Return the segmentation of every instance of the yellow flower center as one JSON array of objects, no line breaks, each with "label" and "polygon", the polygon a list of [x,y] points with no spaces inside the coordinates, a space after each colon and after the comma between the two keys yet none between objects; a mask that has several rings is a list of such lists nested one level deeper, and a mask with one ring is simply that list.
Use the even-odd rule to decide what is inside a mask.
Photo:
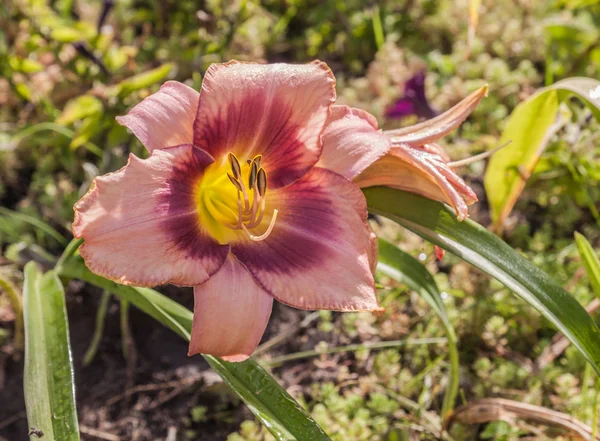
[{"label": "yellow flower center", "polygon": [[[231,243],[240,238],[240,233],[247,235],[251,240],[258,241],[264,240],[270,235],[277,217],[278,209],[273,209],[271,216],[265,216],[267,209],[266,193],[267,189],[267,172],[260,166],[261,155],[257,155],[253,159],[241,164],[234,154],[229,153],[229,161],[223,160],[212,164],[206,169],[202,179],[198,181],[194,190],[194,198],[199,215],[199,220],[203,228],[207,229],[210,235],[221,244]],[[263,226],[264,233],[258,235],[254,234],[254,229]]]}]

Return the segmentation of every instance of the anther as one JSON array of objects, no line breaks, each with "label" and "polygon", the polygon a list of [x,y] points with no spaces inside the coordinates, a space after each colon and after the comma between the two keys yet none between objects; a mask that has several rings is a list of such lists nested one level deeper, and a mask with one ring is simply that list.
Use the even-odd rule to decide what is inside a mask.
[{"label": "anther", "polygon": [[239,181],[232,176],[228,173],[227,174],[227,175],[230,180],[234,185],[237,189],[237,190],[241,192],[242,191],[242,187]]},{"label": "anther", "polygon": [[238,160],[234,154],[230,153],[229,154],[229,158],[230,164],[233,174],[236,179],[239,179],[241,175],[241,168]]},{"label": "anther", "polygon": [[257,163],[253,161],[251,168],[249,176],[249,183],[248,185],[250,189],[253,188],[257,178],[258,168]]},{"label": "anther", "polygon": [[257,155],[253,158],[252,162],[256,163],[258,168],[260,169],[261,166],[260,163],[262,156],[263,155],[259,155],[261,154]]},{"label": "anther", "polygon": [[267,186],[267,176],[266,171],[262,168],[261,167],[258,171],[257,178],[257,187],[259,195],[263,197],[266,192]]}]

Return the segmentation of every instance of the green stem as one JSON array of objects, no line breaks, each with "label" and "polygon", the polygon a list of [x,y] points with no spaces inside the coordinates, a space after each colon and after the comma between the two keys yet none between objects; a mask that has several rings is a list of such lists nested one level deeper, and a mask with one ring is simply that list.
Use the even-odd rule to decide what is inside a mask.
[{"label": "green stem", "polygon": [[590,437],[594,440],[597,439],[598,419],[598,410],[600,390],[600,378],[598,378],[596,382],[596,392],[594,401],[593,406],[593,410],[592,433],[592,437]]},{"label": "green stem", "polygon": [[129,360],[130,353],[129,352],[129,323],[128,319],[129,303],[127,300],[121,299],[120,315],[121,337],[122,350],[125,360]]},{"label": "green stem", "polygon": [[105,290],[101,298],[100,304],[96,313],[95,330],[90,345],[85,354],[83,360],[83,365],[88,366],[93,360],[96,354],[103,334],[106,316],[111,295],[108,291]]},{"label": "green stem", "polygon": [[581,391],[581,396],[585,398],[584,399],[586,403],[586,405],[589,404],[589,403],[586,397],[588,396],[590,387],[590,382],[592,373],[592,369],[590,364],[586,363],[584,370],[583,375],[581,382],[582,386]]},{"label": "green stem", "polygon": [[24,346],[24,327],[23,316],[22,299],[17,289],[12,282],[0,274],[0,288],[7,294],[15,315],[15,325],[14,348],[20,351]]},{"label": "green stem", "polygon": [[371,350],[413,345],[445,344],[448,340],[445,338],[424,338],[420,339],[412,339],[388,341],[372,343],[354,344],[336,347],[321,351],[313,350],[305,351],[289,354],[274,358],[265,362],[266,366],[271,366],[294,360],[309,358],[325,354],[332,354],[346,352],[351,352],[363,349]]},{"label": "green stem", "polygon": [[380,9],[377,5],[372,8],[372,22],[373,30],[376,44],[378,51],[383,46],[385,42],[385,38],[382,24],[380,14]]},{"label": "green stem", "polygon": [[385,388],[385,393],[395,400],[399,405],[408,410],[416,414],[420,414],[423,418],[429,425],[430,430],[435,433],[442,432],[442,426],[441,421],[437,419],[437,417],[429,412],[416,402],[411,400],[410,399],[399,394],[392,390]]},{"label": "green stem", "polygon": [[460,364],[459,355],[456,338],[452,329],[445,329],[448,337],[448,354],[450,366],[449,365],[448,380],[448,384],[444,395],[441,414],[442,419],[446,418],[453,410],[458,392],[460,376]]},{"label": "green stem", "polygon": [[426,365],[426,367],[413,377],[411,379],[407,384],[407,389],[411,390],[410,389],[416,385],[424,383],[423,382],[424,377],[428,375],[432,371],[437,368],[440,363],[442,362],[445,357],[445,353],[437,357],[433,360],[429,360]]},{"label": "green stem", "polygon": [[56,264],[56,270],[58,274],[60,274],[60,270],[65,261],[74,254],[81,245],[83,243],[83,239],[72,239],[67,246],[58,260]]}]

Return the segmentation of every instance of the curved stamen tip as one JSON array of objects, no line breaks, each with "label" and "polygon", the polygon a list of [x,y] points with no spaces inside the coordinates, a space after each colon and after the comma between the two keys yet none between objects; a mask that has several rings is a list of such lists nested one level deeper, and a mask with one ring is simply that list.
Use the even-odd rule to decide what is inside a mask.
[{"label": "curved stamen tip", "polygon": [[254,241],[261,241],[266,239],[271,233],[275,224],[277,217],[278,213],[278,209],[274,209],[271,221],[267,229],[263,234],[258,236],[251,234],[244,224],[241,225],[243,229],[247,234],[250,239]]},{"label": "curved stamen tip", "polygon": [[505,143],[493,149],[474,156],[459,160],[447,163],[448,167],[455,168],[463,166],[485,159],[510,144],[513,140],[510,140]]}]

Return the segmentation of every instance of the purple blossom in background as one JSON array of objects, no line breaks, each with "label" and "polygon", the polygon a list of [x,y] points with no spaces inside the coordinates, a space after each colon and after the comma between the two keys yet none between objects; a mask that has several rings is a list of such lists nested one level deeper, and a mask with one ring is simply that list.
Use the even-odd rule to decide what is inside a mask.
[{"label": "purple blossom in background", "polygon": [[385,116],[388,118],[401,118],[412,115],[415,115],[420,118],[428,119],[437,116],[438,112],[431,107],[425,95],[425,71],[421,71],[405,82],[404,91],[404,95],[400,98],[391,106],[386,111]]}]

